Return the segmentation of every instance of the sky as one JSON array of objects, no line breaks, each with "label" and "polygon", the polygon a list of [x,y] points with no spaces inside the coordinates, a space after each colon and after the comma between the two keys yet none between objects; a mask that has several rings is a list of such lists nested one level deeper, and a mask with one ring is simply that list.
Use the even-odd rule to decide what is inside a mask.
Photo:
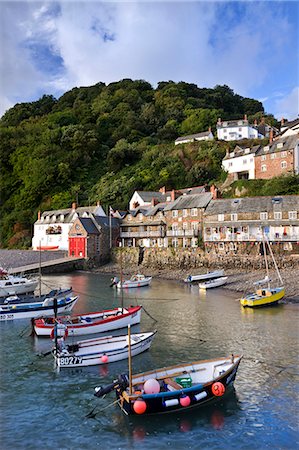
[{"label": "sky", "polygon": [[201,87],[212,87],[226,84],[238,94],[262,101],[266,112],[273,114],[279,120],[283,118],[291,120],[299,116],[299,70],[298,1],[217,1],[147,1],[143,0],[127,2],[121,0],[101,2],[96,0],[28,1],[0,0],[0,116],[8,109],[17,103],[37,100],[45,94],[58,98],[73,87],[90,86],[99,82],[109,83],[126,78],[147,80],[154,88],[159,81],[182,81],[194,83]]}]

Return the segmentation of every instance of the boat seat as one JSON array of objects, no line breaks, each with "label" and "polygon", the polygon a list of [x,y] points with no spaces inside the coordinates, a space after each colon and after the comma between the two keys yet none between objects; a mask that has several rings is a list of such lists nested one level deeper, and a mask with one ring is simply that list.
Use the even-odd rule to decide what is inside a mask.
[{"label": "boat seat", "polygon": [[164,381],[168,386],[169,387],[174,389],[168,389],[171,390],[181,390],[183,388],[182,385],[178,384],[177,382],[170,378],[165,378]]}]

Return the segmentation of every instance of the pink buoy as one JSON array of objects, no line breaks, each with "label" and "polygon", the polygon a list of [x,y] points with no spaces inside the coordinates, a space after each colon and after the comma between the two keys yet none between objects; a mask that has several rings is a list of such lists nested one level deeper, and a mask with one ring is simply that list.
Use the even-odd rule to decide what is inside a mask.
[{"label": "pink buoy", "polygon": [[147,406],[145,401],[141,399],[137,399],[134,403],[133,406],[134,412],[137,414],[143,414],[146,410]]},{"label": "pink buoy", "polygon": [[160,386],[159,382],[155,379],[148,379],[144,384],[144,390],[145,394],[155,394],[160,392]]},{"label": "pink buoy", "polygon": [[101,357],[101,361],[104,363],[107,363],[108,361],[108,356],[105,354],[104,353]]},{"label": "pink buoy", "polygon": [[180,405],[184,407],[185,407],[189,406],[191,402],[190,397],[186,395],[187,396],[184,396],[180,397],[179,402],[180,400]]}]

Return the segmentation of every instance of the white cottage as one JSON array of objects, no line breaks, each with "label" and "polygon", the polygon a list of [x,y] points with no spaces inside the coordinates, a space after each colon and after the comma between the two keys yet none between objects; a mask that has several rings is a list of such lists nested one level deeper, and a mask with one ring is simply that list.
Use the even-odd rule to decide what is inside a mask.
[{"label": "white cottage", "polygon": [[217,134],[218,140],[232,141],[236,140],[249,139],[261,139],[265,137],[259,131],[257,126],[249,124],[249,122],[247,119],[247,115],[245,115],[243,119],[225,121],[221,121],[221,118],[218,119],[217,126]]}]

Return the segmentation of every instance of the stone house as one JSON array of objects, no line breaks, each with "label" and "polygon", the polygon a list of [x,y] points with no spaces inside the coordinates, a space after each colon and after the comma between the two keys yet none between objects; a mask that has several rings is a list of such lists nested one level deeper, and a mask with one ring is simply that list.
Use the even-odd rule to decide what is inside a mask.
[{"label": "stone house", "polygon": [[269,179],[275,176],[286,174],[299,174],[299,134],[295,134],[288,136],[279,138],[265,146],[261,146],[255,153],[255,178],[260,179]]},{"label": "stone house", "polygon": [[77,207],[76,203],[72,203],[72,208],[48,211],[44,211],[42,214],[38,212],[38,219],[34,224],[34,231],[32,241],[32,250],[63,250],[68,251],[69,247],[69,232],[75,220],[79,217],[86,218],[94,216],[97,217],[105,217],[106,215],[99,203],[95,206]]},{"label": "stone house", "polygon": [[224,199],[212,200],[208,205],[203,215],[204,225],[203,239],[207,250],[227,253],[232,252],[240,252],[243,244],[253,245],[262,241],[264,234],[272,245],[278,245],[285,251],[289,251],[299,253],[299,195],[288,195],[290,196],[240,198],[232,199]]},{"label": "stone house", "polygon": [[102,217],[98,216],[92,216],[88,217],[77,217],[70,229],[69,234],[69,247],[68,252],[69,256],[89,258],[99,262],[104,262],[109,260],[111,247],[116,246],[119,235],[119,220],[115,218]]}]

